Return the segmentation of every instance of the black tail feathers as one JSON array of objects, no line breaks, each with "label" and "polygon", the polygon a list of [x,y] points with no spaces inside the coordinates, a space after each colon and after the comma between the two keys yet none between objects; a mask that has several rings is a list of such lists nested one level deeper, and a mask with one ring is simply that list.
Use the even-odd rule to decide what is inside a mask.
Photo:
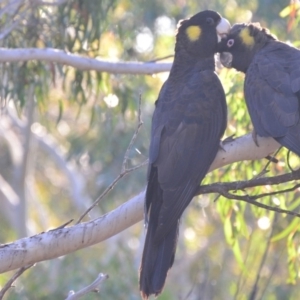
[{"label": "black tail feathers", "polygon": [[156,224],[151,223],[151,217],[148,227],[141,265],[140,270],[140,289],[143,299],[148,299],[149,295],[153,294],[157,295],[160,294],[164,286],[167,275],[168,270],[172,267],[174,261],[177,241],[178,236],[179,222],[178,222],[176,227],[171,230],[163,240],[157,241],[155,239]]}]

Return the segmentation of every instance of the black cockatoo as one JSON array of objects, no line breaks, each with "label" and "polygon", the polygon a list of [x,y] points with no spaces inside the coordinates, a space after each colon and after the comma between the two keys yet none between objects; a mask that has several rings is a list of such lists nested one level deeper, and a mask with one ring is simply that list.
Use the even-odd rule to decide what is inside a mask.
[{"label": "black cockatoo", "polygon": [[229,68],[232,67],[245,73],[244,93],[248,109],[254,128],[255,134],[265,137],[272,137],[282,145],[300,156],[300,51],[294,47],[280,41],[266,29],[261,27],[258,23],[251,23],[247,24],[235,24],[225,39],[224,37],[219,45],[220,58],[223,65]]},{"label": "black cockatoo", "polygon": [[190,18],[180,22],[176,36],[175,55],[173,64],[168,78],[162,87],[155,105],[155,109],[152,121],[151,141],[149,155],[148,182],[146,193],[145,208],[148,221],[148,226],[140,270],[140,290],[143,298],[147,300],[150,294],[158,295],[162,291],[168,271],[174,262],[180,217],[185,209],[191,201],[199,185],[205,176],[219,149],[220,140],[225,130],[227,122],[227,111],[224,90],[216,73],[214,56],[217,51],[217,46],[223,34],[229,31],[231,25],[216,12],[207,10],[199,13]]}]

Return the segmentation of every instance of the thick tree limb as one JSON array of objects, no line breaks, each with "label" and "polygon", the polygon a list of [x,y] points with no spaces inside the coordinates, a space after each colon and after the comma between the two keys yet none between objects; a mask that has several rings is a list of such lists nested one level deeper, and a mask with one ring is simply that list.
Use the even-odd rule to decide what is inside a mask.
[{"label": "thick tree limb", "polygon": [[70,227],[53,230],[30,237],[21,239],[13,243],[0,246],[0,273],[15,269],[31,263],[55,258],[75,251],[100,242],[120,232],[143,219],[143,205],[144,191],[113,211],[97,219]]},{"label": "thick tree limb", "polygon": [[[70,227],[53,230],[30,237],[21,239],[9,244],[0,246],[0,273],[22,267],[40,261],[52,259],[98,243],[122,231],[143,219],[143,209],[144,191],[119,207],[105,215],[97,219]],[[210,170],[213,170],[237,161],[256,159],[262,158],[275,151],[279,146],[277,142],[270,138],[259,138],[260,148],[256,147],[252,139],[251,134],[249,134],[224,145],[225,151],[220,150]]]},{"label": "thick tree limb", "polygon": [[166,72],[170,70],[172,63],[156,63],[148,62],[150,63],[130,62],[113,62],[80,56],[75,54],[68,53],[65,51],[51,48],[39,49],[35,48],[17,49],[12,49],[0,48],[0,63],[27,61],[36,60],[41,61],[45,61],[53,63],[58,63],[71,66],[77,69],[84,70],[93,70],[101,72],[105,72],[123,74],[152,74],[162,72]]}]

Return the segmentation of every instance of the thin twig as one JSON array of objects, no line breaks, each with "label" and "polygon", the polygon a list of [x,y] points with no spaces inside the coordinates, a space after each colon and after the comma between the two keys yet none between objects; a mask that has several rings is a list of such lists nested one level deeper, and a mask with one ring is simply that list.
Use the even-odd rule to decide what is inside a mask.
[{"label": "thin twig", "polygon": [[[287,189],[276,191],[268,193],[264,193],[253,196],[250,196],[250,200],[252,201],[256,201],[258,199],[263,198],[268,196],[272,196],[284,193],[291,192],[299,188],[300,186],[300,184],[297,184],[292,187]],[[247,196],[249,197],[248,194]]]},{"label": "thin twig", "polygon": [[140,129],[143,124],[143,122],[141,119],[141,94],[139,95],[138,112],[138,124],[136,129],[134,133],[126,151],[124,157],[122,165],[121,172],[124,172],[126,169],[126,165],[129,159],[129,154],[136,139],[138,135]]},{"label": "thin twig", "polygon": [[270,246],[271,242],[271,239],[273,235],[274,225],[276,222],[277,216],[276,218],[276,214],[274,218],[272,224],[271,231],[268,238],[266,247],[257,273],[256,279],[252,289],[251,293],[249,297],[249,300],[255,300],[258,290],[258,286],[261,274],[262,269],[264,264],[265,264]]},{"label": "thin twig", "polygon": [[50,231],[54,231],[64,228],[68,225],[74,221],[74,219],[72,219],[59,226],[53,229],[49,230]]},{"label": "thin twig", "polygon": [[77,224],[79,224],[86,215],[110,192],[115,186],[121,178],[133,171],[143,166],[148,164],[148,160],[147,160],[140,164],[134,167],[128,169],[126,166],[129,158],[129,153],[136,139],[140,129],[143,124],[142,120],[141,119],[141,94],[139,97],[138,118],[138,123],[137,127],[129,144],[125,153],[124,158],[122,163],[121,172],[105,190],[93,203],[80,217],[76,223]]},{"label": "thin twig", "polygon": [[300,217],[300,213],[297,213],[293,211],[282,209],[277,207],[271,206],[258,202],[255,201],[256,199],[265,197],[267,196],[274,195],[285,192],[292,191],[297,188],[300,187],[300,183],[292,188],[281,191],[263,194],[262,194],[255,196],[251,196],[247,195],[243,196],[235,195],[230,193],[225,190],[221,190],[221,189],[215,191],[223,196],[228,199],[235,200],[237,200],[249,203],[261,208],[272,211],[280,213],[284,213],[290,215]]},{"label": "thin twig", "polygon": [[146,161],[130,169],[128,169],[118,175],[114,180],[105,190],[93,203],[80,217],[76,223],[77,224],[79,224],[86,215],[96,206],[97,206],[100,201],[114,188],[118,181],[126,175],[135,170],[149,163]]},{"label": "thin twig", "polygon": [[94,282],[88,286],[87,286],[75,293],[74,291],[70,291],[68,297],[67,296],[66,300],[77,300],[88,293],[94,291],[99,292],[99,285],[104,281],[110,277],[106,274],[100,273]]},{"label": "thin twig", "polygon": [[[271,163],[272,161],[273,163],[273,161],[269,159],[268,161],[260,173],[255,176],[254,176],[252,180],[255,179],[263,177],[265,174],[269,172],[269,170],[267,169]],[[274,157],[278,154],[282,147],[279,147],[275,153],[274,153],[273,157]]]},{"label": "thin twig", "polygon": [[293,168],[290,163],[290,155],[292,151],[288,150],[287,155],[287,162],[288,168],[289,168],[291,172],[297,172],[297,169],[293,169]]},{"label": "thin twig", "polygon": [[18,19],[15,20],[8,25],[3,29],[2,30],[0,34],[0,40],[4,39],[7,36],[15,29],[19,26],[21,22],[27,18],[28,18],[28,8],[18,15]]},{"label": "thin twig", "polygon": [[[242,289],[245,283],[246,279],[243,280],[244,273],[248,270],[245,268],[243,268],[239,277],[235,294],[233,299],[236,300],[238,299],[239,293]],[[248,261],[250,252],[251,244],[252,246],[253,236],[253,232],[251,232],[247,245],[245,257],[244,264],[245,266]]]},{"label": "thin twig", "polygon": [[245,195],[235,195],[228,192],[231,191],[243,190],[246,188],[259,186],[266,185],[274,185],[300,179],[300,171],[299,171],[289,173],[272,177],[258,178],[246,181],[242,181],[225,183],[216,183],[208,185],[199,186],[198,190],[197,190],[195,195],[205,194],[212,193],[216,193],[220,194],[228,199],[243,201],[265,209],[273,211],[280,213],[286,213],[286,214],[300,217],[300,214],[293,211],[283,209],[276,207],[271,206],[254,201],[263,197],[275,195],[292,191],[300,187],[300,184],[297,184],[290,188],[282,190],[269,193],[265,193],[253,196]]},{"label": "thin twig", "polygon": [[19,0],[14,0],[12,1],[11,1],[4,6],[3,7],[0,11],[0,20],[6,14],[8,14],[11,20],[14,16],[14,13],[12,13],[14,6],[15,8],[16,6],[15,11],[18,12],[23,4],[21,4],[25,1]]},{"label": "thin twig", "polygon": [[30,264],[30,265],[20,268],[8,281],[1,290],[0,293],[0,299],[3,299],[4,296],[7,291],[12,287],[13,287],[12,285],[16,279],[20,276],[28,269],[35,265],[36,264]]},{"label": "thin twig", "polygon": [[170,54],[172,55],[166,55],[168,56],[160,57],[146,62],[150,63],[153,63],[163,60],[170,58],[173,58],[174,56],[174,54]]},{"label": "thin twig", "polygon": [[195,194],[196,195],[216,192],[216,190],[221,189],[228,191],[233,190],[231,191],[243,190],[247,188],[257,187],[258,186],[273,185],[277,185],[282,183],[286,183],[295,180],[299,180],[300,178],[300,171],[295,171],[297,172],[292,172],[284,174],[271,177],[268,177],[258,178],[250,180],[240,181],[221,183],[216,183],[208,185],[205,185],[199,186]]},{"label": "thin twig", "polygon": [[282,249],[279,255],[278,259],[275,259],[275,262],[272,269],[270,276],[269,276],[264,288],[261,294],[260,300],[264,299],[264,295],[268,287],[273,276],[274,275],[278,265],[281,260],[280,259],[283,253],[285,248],[283,246]]}]

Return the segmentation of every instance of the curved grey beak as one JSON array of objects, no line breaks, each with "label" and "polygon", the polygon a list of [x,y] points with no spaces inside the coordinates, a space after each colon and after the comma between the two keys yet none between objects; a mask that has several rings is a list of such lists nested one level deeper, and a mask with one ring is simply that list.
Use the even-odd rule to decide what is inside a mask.
[{"label": "curved grey beak", "polygon": [[226,36],[230,30],[231,28],[231,26],[228,20],[222,17],[219,23],[216,28],[218,37],[218,42],[220,42],[222,38]]},{"label": "curved grey beak", "polygon": [[221,53],[220,54],[220,60],[222,64],[223,65],[227,68],[231,68],[232,64],[233,57],[231,53],[227,52],[223,52]]}]

